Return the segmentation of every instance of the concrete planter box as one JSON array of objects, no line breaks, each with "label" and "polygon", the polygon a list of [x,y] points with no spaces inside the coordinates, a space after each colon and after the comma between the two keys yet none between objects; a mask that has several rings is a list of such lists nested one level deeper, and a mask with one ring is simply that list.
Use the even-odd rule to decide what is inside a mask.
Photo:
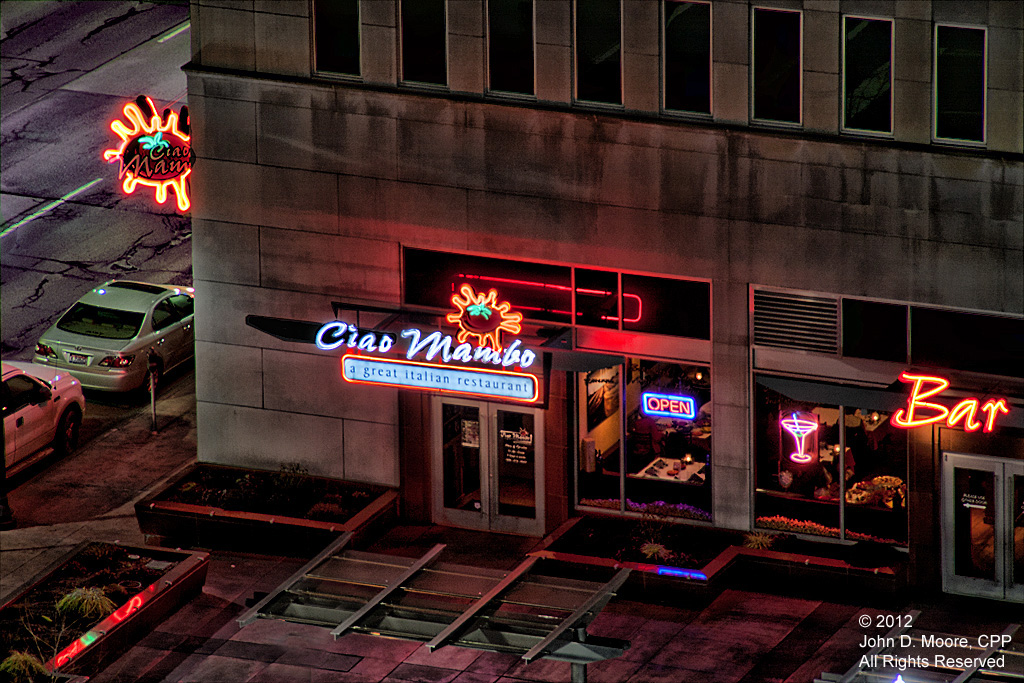
[{"label": "concrete planter box", "polygon": [[352,531],[355,543],[371,531],[393,521],[397,517],[398,495],[394,489],[297,474],[314,487],[358,489],[369,494],[364,505],[346,519],[328,522],[287,515],[228,509],[221,507],[167,500],[171,493],[203,472],[237,476],[274,474],[260,471],[198,463],[191,466],[166,487],[147,496],[135,504],[140,530],[145,534],[147,543],[175,547],[193,547],[240,550],[252,552],[298,556],[312,556],[341,533]]},{"label": "concrete planter box", "polygon": [[[685,586],[690,592],[705,593],[727,587],[741,587],[765,591],[777,589],[796,591],[825,586],[834,597],[836,589],[871,596],[899,594],[906,586],[906,562],[888,566],[857,566],[835,555],[842,551],[848,554],[856,553],[856,548],[803,542],[806,553],[746,548],[735,544],[728,545],[713,558],[696,566],[680,566],[619,560],[614,558],[615,547],[609,546],[607,555],[576,552],[571,533],[578,524],[600,524],[605,518],[597,516],[572,518],[548,536],[531,556],[589,566],[633,569],[628,587],[642,591],[659,590],[671,584],[675,590]],[[722,535],[736,536],[735,532],[722,531]]]},{"label": "concrete planter box", "polygon": [[[132,547],[112,543],[107,544],[143,558],[148,558],[150,563],[174,563],[146,586],[136,583],[129,592],[129,597],[108,616],[90,628],[56,654],[47,664],[57,680],[81,683],[122,654],[141,638],[155,629],[158,624],[201,592],[207,576],[209,558],[208,553]],[[0,605],[0,615],[22,610],[21,603],[40,590],[50,581],[70,576],[72,565],[93,542],[82,543],[45,569],[37,580],[15,592]],[[91,587],[87,580],[80,587]]]}]

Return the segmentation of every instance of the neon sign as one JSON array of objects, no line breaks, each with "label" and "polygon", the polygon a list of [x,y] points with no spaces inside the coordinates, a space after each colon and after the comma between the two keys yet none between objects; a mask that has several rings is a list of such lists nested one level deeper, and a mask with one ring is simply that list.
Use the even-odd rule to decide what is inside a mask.
[{"label": "neon sign", "polygon": [[167,109],[159,116],[151,99],[140,95],[135,101],[124,105],[123,112],[128,125],[116,118],[109,127],[122,141],[118,148],[104,150],[103,157],[109,164],[120,159],[119,179],[126,194],[132,194],[138,184],[154,188],[156,201],[160,204],[165,203],[169,186],[175,191],[177,207],[182,212],[189,210],[188,181],[195,155],[191,148],[188,108],[183,106],[179,114]]},{"label": "neon sign", "polygon": [[[518,286],[569,292],[573,291],[572,287],[565,285],[501,277],[459,273],[458,277],[474,280],[485,280]],[[639,295],[623,292],[622,296],[624,309],[626,300],[635,302],[636,310],[632,317],[623,317],[623,323],[637,323],[642,317],[642,301]],[[612,291],[575,287],[575,293],[591,296],[611,297],[616,293]],[[543,311],[571,316],[571,312],[562,310],[520,306],[532,310]],[[619,316],[603,315],[599,319],[607,321],[619,321]],[[577,317],[583,316],[583,312],[577,312]]]},{"label": "neon sign", "polygon": [[813,461],[816,456],[807,452],[807,437],[818,429],[818,422],[815,414],[800,412],[794,412],[779,421],[781,426],[794,437],[796,448],[788,457],[793,463],[805,464]]},{"label": "neon sign", "polygon": [[527,402],[536,402],[538,395],[537,377],[529,374],[480,368],[453,368],[435,364],[414,362],[395,359],[382,359],[346,354],[341,360],[343,379],[354,383],[431,390]]},{"label": "neon sign", "polygon": [[501,351],[500,332],[506,331],[512,334],[519,334],[521,330],[521,322],[523,317],[521,313],[510,313],[511,305],[507,302],[497,303],[497,290],[491,289],[485,294],[476,293],[470,285],[464,284],[460,287],[461,298],[458,293],[451,297],[452,304],[458,308],[457,312],[448,314],[445,320],[459,326],[457,337],[458,342],[465,343],[469,337],[475,337],[480,347],[489,346],[496,351]]},{"label": "neon sign", "polygon": [[50,671],[54,671],[66,665],[77,657],[95,642],[102,635],[108,632],[116,625],[141,608],[157,591],[160,583],[154,583],[135,595],[131,599],[108,616],[93,628],[78,638],[58,653],[47,665]]},{"label": "neon sign", "polygon": [[641,399],[641,409],[644,414],[650,416],[692,420],[696,417],[695,402],[693,398],[685,396],[668,395],[653,393],[643,393]]},{"label": "neon sign", "polygon": [[[895,412],[890,421],[896,426],[909,429],[940,422],[951,428],[962,422],[964,430],[970,432],[981,430],[985,432],[992,432],[999,414],[1008,414],[1009,410],[1006,398],[990,399],[981,404],[978,398],[967,398],[960,401],[951,408],[941,404],[925,400],[936,396],[946,390],[950,384],[948,380],[937,376],[914,374],[903,372],[899,377],[900,381],[914,384],[906,408]],[[979,410],[986,415],[984,423],[977,420]]]}]

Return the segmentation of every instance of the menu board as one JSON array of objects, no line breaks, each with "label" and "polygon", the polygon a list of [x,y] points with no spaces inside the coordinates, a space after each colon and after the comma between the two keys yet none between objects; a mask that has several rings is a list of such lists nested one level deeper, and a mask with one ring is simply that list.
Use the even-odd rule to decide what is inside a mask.
[{"label": "menu board", "polygon": [[499,430],[498,446],[499,450],[499,456],[504,463],[512,465],[532,465],[534,445],[534,437],[533,433],[524,428],[517,430]]},{"label": "menu board", "polygon": [[479,448],[479,420],[473,420],[461,419],[461,445],[464,447],[475,448]]}]

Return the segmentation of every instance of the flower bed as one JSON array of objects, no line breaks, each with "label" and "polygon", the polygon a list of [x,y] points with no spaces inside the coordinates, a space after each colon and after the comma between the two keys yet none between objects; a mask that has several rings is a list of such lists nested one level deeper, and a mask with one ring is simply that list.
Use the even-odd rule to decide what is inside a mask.
[{"label": "flower bed", "polygon": [[[766,517],[758,517],[755,521],[755,527],[793,533],[797,533],[835,538],[839,538],[840,534],[839,529],[804,520],[797,520],[780,515]],[[898,544],[897,540],[879,537],[847,529],[847,538],[851,540],[885,544]]]},{"label": "flower bed", "polygon": [[135,639],[148,632],[163,618],[199,593],[205,580],[209,560],[206,554],[130,547],[100,542],[86,542],[78,546],[43,573],[42,577],[0,605],[0,658],[14,657],[26,663],[29,654],[49,671],[63,674],[73,672],[94,673],[107,661],[123,652]]},{"label": "flower bed", "polygon": [[[674,517],[708,522],[712,519],[710,513],[698,507],[684,503],[668,503],[664,501],[658,501],[651,503],[639,503],[626,499],[626,509],[633,512],[646,513],[656,509],[658,515],[666,517]],[[580,505],[585,506],[609,509],[619,511],[619,499],[601,499],[585,498],[580,500]]]},{"label": "flower bed", "polygon": [[136,503],[136,516],[149,544],[239,549],[300,555],[314,554],[339,534],[352,531],[356,541],[372,527],[389,521],[397,515],[397,493],[390,488],[311,476],[294,467],[272,472],[199,463],[192,466],[169,485]]}]

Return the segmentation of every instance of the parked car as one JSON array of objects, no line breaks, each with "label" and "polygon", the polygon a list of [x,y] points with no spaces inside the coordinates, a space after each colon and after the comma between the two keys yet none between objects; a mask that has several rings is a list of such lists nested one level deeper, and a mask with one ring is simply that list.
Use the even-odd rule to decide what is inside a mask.
[{"label": "parked car", "polygon": [[3,361],[2,366],[2,391],[0,405],[3,417],[5,466],[8,470],[49,446],[63,455],[76,449],[85,405],[80,382],[67,372],[26,362]]},{"label": "parked car", "polygon": [[129,281],[111,281],[90,291],[69,308],[42,336],[36,346],[33,362],[69,371],[85,388],[120,392],[150,386],[149,355],[153,354],[156,378],[192,357],[194,352],[194,333],[193,324],[194,288]]}]

